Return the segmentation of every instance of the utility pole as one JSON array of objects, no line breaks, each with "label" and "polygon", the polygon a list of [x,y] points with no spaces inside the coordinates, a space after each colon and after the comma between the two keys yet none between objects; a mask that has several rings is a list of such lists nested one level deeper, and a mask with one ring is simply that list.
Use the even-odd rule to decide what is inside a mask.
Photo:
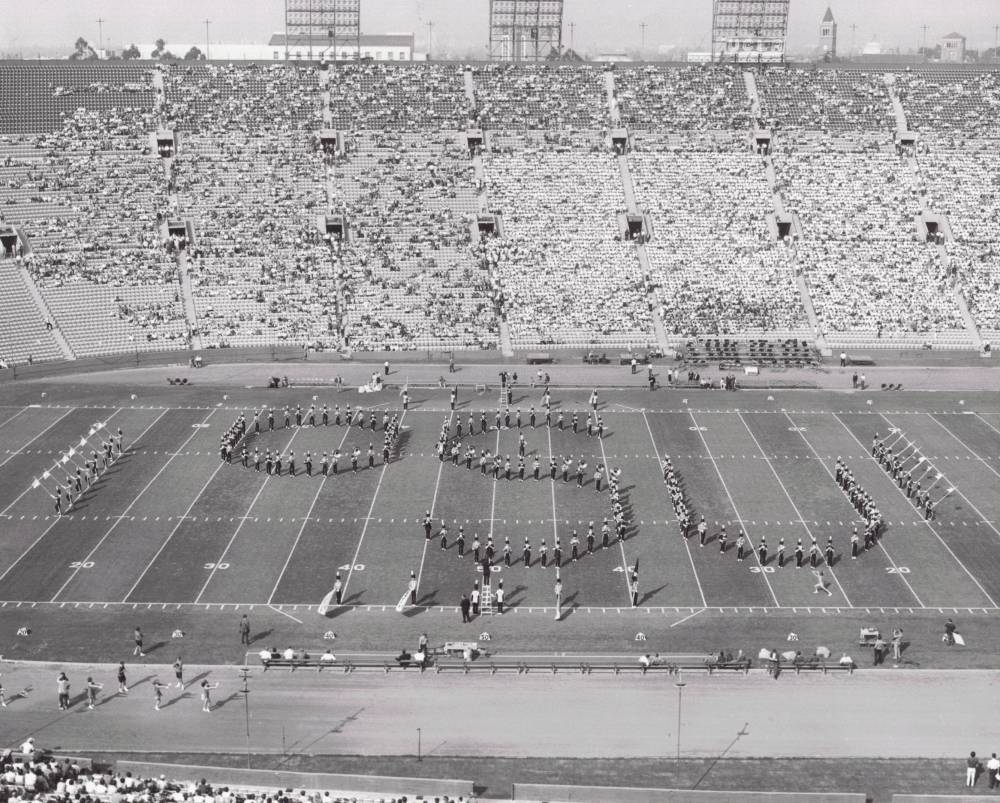
[{"label": "utility pole", "polygon": [[99,51],[103,50],[103,22],[106,21],[102,18],[98,18],[97,22],[99,27]]},{"label": "utility pole", "polygon": [[923,43],[922,45],[925,58],[927,54],[927,26],[928,25],[924,24],[921,26],[923,34]]},{"label": "utility pole", "polygon": [[434,24],[433,21],[428,21],[427,25],[428,31],[428,49],[427,54],[428,60],[431,60],[432,54],[432,33]]},{"label": "utility pole", "polygon": [[575,51],[575,45],[574,41],[575,33],[575,22],[570,22],[570,48]]},{"label": "utility pole", "polygon": [[206,45],[205,58],[207,62],[210,58],[210,47],[209,26],[211,21],[207,17],[204,21],[206,32]]},{"label": "utility pole", "polygon": [[639,27],[640,27],[641,31],[641,44],[640,53],[644,52],[645,48],[645,32],[647,27],[647,23],[641,23]]},{"label": "utility pole", "polygon": [[852,41],[851,52],[852,56],[856,54],[856,33],[857,25],[853,23],[850,27],[852,32]]},{"label": "utility pole", "polygon": [[994,51],[994,61],[1000,61],[1000,25],[995,24],[994,27],[995,38]]}]

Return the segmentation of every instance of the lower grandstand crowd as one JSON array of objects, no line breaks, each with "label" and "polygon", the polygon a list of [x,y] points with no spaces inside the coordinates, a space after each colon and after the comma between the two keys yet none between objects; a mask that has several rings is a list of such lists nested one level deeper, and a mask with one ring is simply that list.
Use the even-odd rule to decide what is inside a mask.
[{"label": "lower grandstand crowd", "polygon": [[206,780],[173,780],[162,774],[157,777],[137,777],[130,771],[120,772],[100,770],[72,759],[55,757],[49,752],[36,748],[34,737],[29,737],[17,750],[5,749],[0,757],[0,799],[6,803],[26,803],[32,801],[95,803],[99,801],[120,801],[124,803],[407,803],[412,800],[421,800],[427,803],[471,803],[472,798],[446,796],[386,796],[345,794],[331,791],[253,788],[210,783]]}]

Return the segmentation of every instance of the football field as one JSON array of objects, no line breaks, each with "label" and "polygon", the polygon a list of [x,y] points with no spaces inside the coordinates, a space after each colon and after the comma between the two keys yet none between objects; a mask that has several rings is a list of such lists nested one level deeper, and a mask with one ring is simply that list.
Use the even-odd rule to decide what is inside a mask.
[{"label": "football field", "polygon": [[[392,616],[413,571],[418,579],[417,607],[454,609],[480,576],[471,555],[472,536],[493,537],[499,563],[505,537],[513,544],[512,565],[493,572],[504,581],[508,606],[520,615],[553,616],[555,573],[552,546],[557,535],[562,544],[563,607],[580,615],[603,616],[631,607],[629,576],[638,561],[639,608],[684,613],[712,609],[790,609],[835,614],[846,609],[992,611],[1000,598],[1000,408],[989,394],[907,393],[848,394],[818,391],[602,390],[599,405],[606,429],[603,439],[584,431],[590,388],[552,388],[553,417],[564,411],[565,428],[545,427],[540,389],[518,388],[512,408],[522,410],[523,427],[493,427],[499,394],[463,386],[453,413],[445,390],[413,388],[407,412],[395,389],[372,394],[307,387],[270,390],[204,388],[183,398],[183,407],[113,392],[84,394],[78,406],[63,400],[0,407],[0,605],[167,606],[271,606],[282,612],[315,610],[341,572],[345,605]],[[46,471],[61,479],[80,457],[61,458],[99,423],[125,432],[126,452],[65,516],[55,517],[50,498],[32,483]],[[249,449],[295,451],[298,476],[274,476],[219,459],[219,441],[237,415],[273,406],[276,429],[250,438]],[[527,478],[498,479],[437,458],[434,447],[444,421],[463,424],[462,444],[517,459],[519,435],[526,441]],[[882,510],[888,527],[877,545],[853,561],[848,551],[851,529],[864,526],[832,475],[840,456]],[[927,521],[869,454],[875,432],[912,457],[910,465],[939,503],[934,521]],[[630,524],[625,541],[600,548],[600,522],[612,512],[607,488],[596,491],[591,469],[598,463],[622,469],[623,500]],[[668,454],[682,481],[695,521],[703,514],[709,525],[708,544],[682,538],[662,479],[660,459]],[[782,538],[789,558],[798,539],[823,546],[832,536],[837,558],[825,569],[831,595],[814,593],[815,578],[808,567],[778,566],[773,552]],[[284,426],[283,408],[326,403],[332,412],[329,426]],[[548,477],[549,456],[583,458],[589,467],[583,486]],[[401,434],[388,465],[381,461],[383,411],[401,416]],[[753,550],[738,562],[733,540],[741,527],[751,548],[765,537],[771,553],[763,565]],[[366,410],[366,427],[335,425],[332,410],[349,405]],[[320,476],[319,455],[339,448],[344,455],[338,475]],[[574,528],[582,541],[580,560],[569,560],[569,542]],[[724,523],[730,535],[728,551],[721,553],[715,536]],[[428,509],[434,518],[434,537],[425,540],[422,519]],[[599,546],[587,555],[586,532],[593,521]],[[464,526],[467,553],[460,559],[453,540]],[[549,546],[547,569],[539,564],[538,548],[543,538]],[[441,549],[437,532],[443,522],[449,527],[448,549]],[[356,445],[363,454],[356,474],[347,458]],[[305,452],[313,453],[313,476],[304,475]],[[525,538],[531,543],[531,566],[521,559]],[[367,413],[376,410],[379,431],[368,429]],[[531,477],[534,456],[541,462],[541,479]],[[572,412],[579,413],[580,433],[570,431]],[[369,442],[375,447],[375,467],[366,465]],[[527,423],[531,406],[539,413],[537,427]],[[489,431],[480,431],[481,411],[487,414]],[[477,434],[467,435],[470,414]]]}]

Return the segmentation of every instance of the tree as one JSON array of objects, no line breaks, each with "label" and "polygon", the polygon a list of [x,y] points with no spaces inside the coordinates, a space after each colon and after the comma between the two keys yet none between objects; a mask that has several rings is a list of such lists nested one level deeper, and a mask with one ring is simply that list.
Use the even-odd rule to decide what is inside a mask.
[{"label": "tree", "polygon": [[205,56],[197,46],[192,46],[184,57],[184,61],[192,61],[205,60]]},{"label": "tree", "polygon": [[70,60],[96,60],[98,55],[85,38],[79,36],[74,45],[75,49],[74,53],[69,56]]},{"label": "tree", "polygon": [[159,37],[155,42],[155,48],[152,53],[150,58],[156,59],[160,58],[164,51],[166,46],[165,40]]},{"label": "tree", "polygon": [[141,59],[141,54],[137,46],[133,43],[130,47],[123,51],[122,56],[124,60]]}]

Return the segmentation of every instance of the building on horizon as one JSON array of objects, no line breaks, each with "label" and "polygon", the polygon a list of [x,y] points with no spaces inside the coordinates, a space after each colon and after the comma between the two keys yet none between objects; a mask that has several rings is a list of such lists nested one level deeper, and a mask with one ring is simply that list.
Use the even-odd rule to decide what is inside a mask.
[{"label": "building on horizon", "polygon": [[828,6],[821,22],[820,35],[820,44],[821,54],[824,59],[831,60],[836,59],[837,55],[837,25],[830,6]]},{"label": "building on horizon", "polygon": [[964,63],[966,56],[966,37],[957,32],[953,32],[941,38],[940,42],[941,50],[940,61],[946,63]]},{"label": "building on horizon", "polygon": [[[344,61],[370,60],[377,61],[413,61],[421,57],[415,50],[415,37],[413,33],[360,35],[360,48],[353,42],[339,42],[334,46],[327,37],[312,37],[311,43],[306,36],[287,36],[283,33],[274,33],[267,43],[209,43],[207,54],[210,61],[286,61],[306,61],[310,59],[310,43],[313,61]],[[193,46],[205,54],[207,43],[168,43],[167,50],[182,58]],[[137,44],[142,59],[148,59],[156,48],[155,43]]]}]

